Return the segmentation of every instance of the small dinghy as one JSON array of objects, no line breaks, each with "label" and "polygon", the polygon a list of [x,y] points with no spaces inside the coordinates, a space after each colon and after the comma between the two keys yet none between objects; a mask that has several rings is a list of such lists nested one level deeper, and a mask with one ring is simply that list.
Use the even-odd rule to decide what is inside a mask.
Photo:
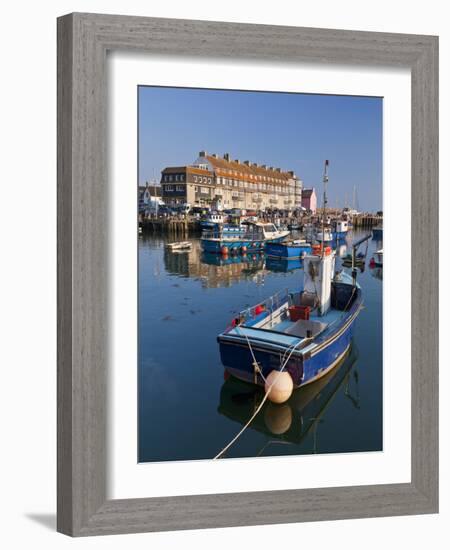
[{"label": "small dinghy", "polygon": [[180,242],[175,242],[166,244],[166,248],[172,251],[176,251],[189,250],[192,248],[192,243],[188,241],[184,241]]}]

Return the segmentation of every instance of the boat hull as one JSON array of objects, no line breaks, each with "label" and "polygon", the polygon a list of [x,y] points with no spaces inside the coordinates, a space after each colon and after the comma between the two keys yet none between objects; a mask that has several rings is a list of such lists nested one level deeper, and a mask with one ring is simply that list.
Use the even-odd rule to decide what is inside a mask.
[{"label": "boat hull", "polygon": [[336,231],[333,233],[333,237],[336,239],[341,240],[346,239],[347,235],[348,235],[348,231]]},{"label": "boat hull", "polygon": [[273,242],[269,242],[266,246],[266,252],[269,257],[288,259],[299,259],[305,254],[311,253],[311,247],[309,244],[301,245],[292,245],[281,243]]}]

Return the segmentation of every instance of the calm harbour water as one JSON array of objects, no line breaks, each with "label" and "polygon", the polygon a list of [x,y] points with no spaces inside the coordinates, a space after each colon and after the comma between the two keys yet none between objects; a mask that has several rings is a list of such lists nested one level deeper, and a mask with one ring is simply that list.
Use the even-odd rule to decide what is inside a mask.
[{"label": "calm harbour water", "polygon": [[[216,339],[237,312],[285,288],[295,289],[301,285],[303,274],[301,267],[285,272],[286,264],[267,261],[263,256],[230,259],[230,263],[222,266],[220,257],[201,255],[199,239],[189,238],[193,243],[192,251],[171,253],[165,249],[166,240],[160,236],[144,235],[139,238],[139,412],[139,462],[213,458],[236,434],[251,415],[264,394],[252,386],[224,376]],[[242,457],[369,451],[382,450],[382,268],[369,269],[369,260],[380,244],[370,239],[365,271],[357,275],[363,291],[365,306],[355,323],[353,348],[344,361],[322,380],[294,392],[289,401],[282,405],[265,404],[255,420],[227,453],[225,457]]]}]

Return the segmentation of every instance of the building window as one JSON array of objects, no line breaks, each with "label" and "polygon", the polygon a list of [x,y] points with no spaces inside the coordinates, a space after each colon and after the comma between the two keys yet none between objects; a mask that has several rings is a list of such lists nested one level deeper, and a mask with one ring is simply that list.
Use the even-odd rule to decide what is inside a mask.
[{"label": "building window", "polygon": [[179,191],[183,191],[185,190],[185,186],[183,185],[176,185],[176,191],[181,192]]},{"label": "building window", "polygon": [[201,187],[200,190],[201,193],[204,194],[208,194],[208,188],[204,187]]},{"label": "building window", "polygon": [[184,181],[184,174],[181,174],[180,177],[180,181]]},{"label": "building window", "polygon": [[166,192],[172,192],[173,190],[173,185],[166,185],[164,188]]}]

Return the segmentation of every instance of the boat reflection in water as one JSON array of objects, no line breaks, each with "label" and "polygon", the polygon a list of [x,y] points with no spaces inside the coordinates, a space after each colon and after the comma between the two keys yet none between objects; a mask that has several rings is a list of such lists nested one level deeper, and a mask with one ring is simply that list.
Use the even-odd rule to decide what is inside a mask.
[{"label": "boat reflection in water", "polygon": [[202,252],[201,257],[201,261],[206,264],[220,266],[238,264],[245,264],[263,269],[265,256],[264,253],[240,254],[230,255],[232,256],[218,254],[207,252]]},{"label": "boat reflection in water", "polygon": [[[326,410],[341,388],[346,396],[350,399],[355,408],[359,409],[358,372],[355,365],[358,355],[353,345],[345,358],[333,369],[329,373],[318,380],[294,391],[290,399],[285,404],[277,405],[267,401],[248,428],[269,435],[273,443],[287,443],[300,444],[310,432],[314,434],[312,453],[320,452],[317,446],[317,429]],[[221,389],[218,412],[226,417],[239,423],[245,425],[260,404],[264,396],[263,389],[229,376],[224,383]],[[266,444],[259,454],[266,450]]]},{"label": "boat reflection in water", "polygon": [[372,267],[370,271],[372,276],[377,279],[382,280],[383,280],[383,268],[381,267]]},{"label": "boat reflection in water", "polygon": [[250,279],[258,284],[259,278],[263,278],[265,274],[265,255],[260,253],[231,255],[226,257],[217,254],[202,252],[198,241],[192,240],[192,249],[183,253],[164,250],[164,267],[168,274],[200,281],[203,287],[212,288],[229,287],[240,281]]},{"label": "boat reflection in water", "polygon": [[286,273],[303,267],[303,261],[299,258],[286,260],[288,259],[268,257],[266,259],[266,269],[273,272],[282,272]]}]

